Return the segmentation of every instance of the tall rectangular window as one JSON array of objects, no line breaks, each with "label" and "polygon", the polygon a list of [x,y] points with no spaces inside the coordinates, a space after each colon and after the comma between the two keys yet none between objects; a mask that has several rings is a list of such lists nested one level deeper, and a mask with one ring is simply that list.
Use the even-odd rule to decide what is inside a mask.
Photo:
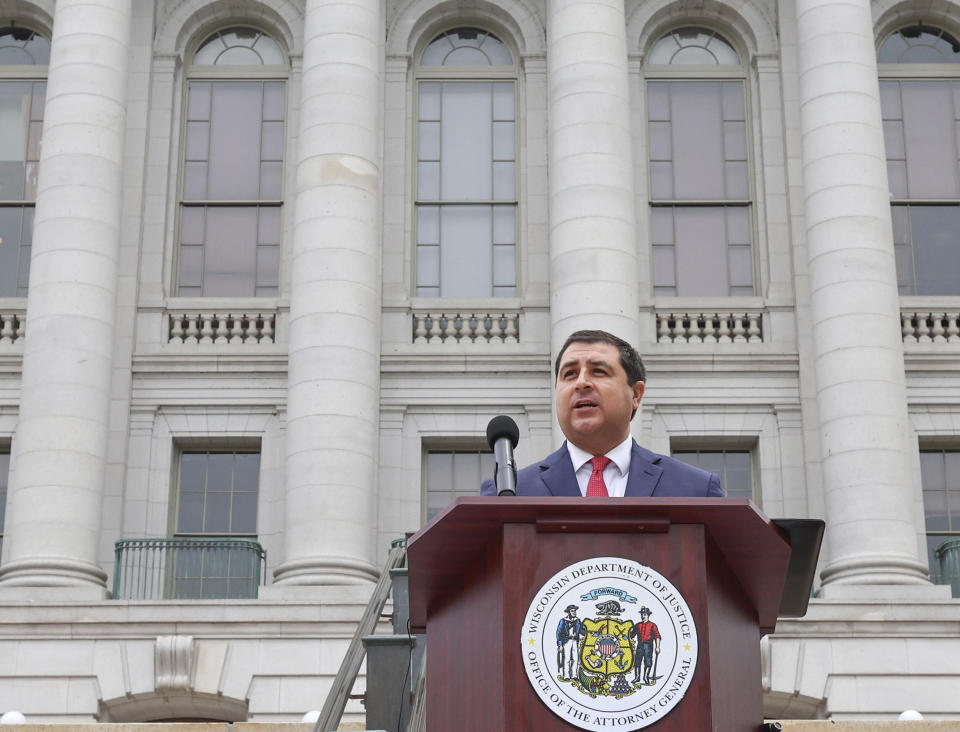
[{"label": "tall rectangular window", "polygon": [[682,461],[718,475],[726,497],[739,497],[752,499],[759,502],[755,497],[752,474],[752,453],[747,450],[673,450],[672,456]]},{"label": "tall rectangular window", "polygon": [[898,283],[900,295],[960,295],[960,90],[960,41],[941,29],[922,25],[911,25],[893,32],[883,41],[878,52],[880,91]]},{"label": "tall rectangular window", "polygon": [[232,297],[277,296],[279,289],[286,97],[284,80],[275,77],[287,74],[285,58],[275,40],[252,28],[233,28],[213,34],[196,52],[187,85],[181,189],[177,292],[180,296],[211,296]]},{"label": "tall rectangular window", "polygon": [[437,513],[459,497],[479,496],[482,479],[493,478],[496,464],[493,454],[487,449],[430,449],[425,454],[425,490],[426,520],[430,520]]},{"label": "tall rectangular window", "polygon": [[491,34],[472,28],[461,28],[441,34],[422,52],[418,86],[416,220],[416,294],[421,296],[470,297],[511,296],[516,294],[517,193],[516,188],[516,114],[513,58],[506,46]]},{"label": "tall rectangular window", "polygon": [[937,584],[950,584],[954,597],[960,597],[960,450],[921,450],[920,458],[928,553],[931,581]]},{"label": "tall rectangular window", "polygon": [[0,29],[0,297],[23,297],[27,294],[37,180],[46,89],[45,75],[49,57],[50,45],[47,39],[26,28],[11,25]]},{"label": "tall rectangular window", "polygon": [[[751,247],[751,197],[749,177],[746,111],[743,79],[696,79],[708,66],[721,67],[733,77],[744,76],[736,50],[716,33],[702,28],[681,28],[661,38],[650,51],[647,87],[647,109],[652,261],[655,296],[729,296],[754,294],[754,268]],[[716,69],[708,69],[716,77]]]},{"label": "tall rectangular window", "polygon": [[256,537],[260,455],[256,452],[234,451],[197,451],[185,450],[180,454],[174,537],[183,540],[173,567],[175,596],[182,598],[247,597],[253,576],[259,573],[259,561],[250,550],[225,543],[219,544],[214,540],[240,538],[252,539]]}]

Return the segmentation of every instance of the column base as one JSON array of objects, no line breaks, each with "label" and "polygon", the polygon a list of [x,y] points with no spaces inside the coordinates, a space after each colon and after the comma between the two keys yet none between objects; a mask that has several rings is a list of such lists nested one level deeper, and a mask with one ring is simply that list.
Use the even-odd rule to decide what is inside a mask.
[{"label": "column base", "polygon": [[820,599],[835,601],[853,601],[862,600],[867,601],[914,602],[926,600],[951,600],[951,587],[947,585],[923,584],[875,584],[833,583],[822,587],[817,594]]},{"label": "column base", "polygon": [[98,565],[71,558],[52,557],[11,561],[0,568],[0,592],[6,598],[39,599],[106,599],[109,595],[106,585],[107,575]]},{"label": "column base", "polygon": [[822,571],[821,576],[824,588],[836,585],[855,585],[861,587],[872,585],[894,586],[896,585],[930,587],[927,566],[912,556],[884,556],[859,556],[847,557],[827,564]]},{"label": "column base", "polygon": [[296,586],[364,584],[377,581],[381,570],[367,561],[346,557],[327,556],[293,560],[282,564],[274,572],[274,585],[292,585]]}]

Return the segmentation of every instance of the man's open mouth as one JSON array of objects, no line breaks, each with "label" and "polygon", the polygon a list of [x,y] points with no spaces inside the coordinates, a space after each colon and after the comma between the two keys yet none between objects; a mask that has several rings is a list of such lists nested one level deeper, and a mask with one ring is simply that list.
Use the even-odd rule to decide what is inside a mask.
[{"label": "man's open mouth", "polygon": [[590,400],[579,400],[574,405],[574,409],[588,408],[593,407],[598,407],[597,403]]}]

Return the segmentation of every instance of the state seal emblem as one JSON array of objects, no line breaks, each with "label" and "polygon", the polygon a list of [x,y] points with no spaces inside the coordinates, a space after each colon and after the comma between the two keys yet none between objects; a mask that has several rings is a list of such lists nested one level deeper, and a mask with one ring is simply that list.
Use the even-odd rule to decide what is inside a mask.
[{"label": "state seal emblem", "polygon": [[660,573],[633,560],[616,557],[599,557],[580,561],[557,572],[535,593],[524,620],[521,637],[525,670],[534,691],[552,711],[570,723],[585,730],[639,729],[659,721],[682,700],[694,674],[698,652],[697,632],[691,612],[680,592]]}]

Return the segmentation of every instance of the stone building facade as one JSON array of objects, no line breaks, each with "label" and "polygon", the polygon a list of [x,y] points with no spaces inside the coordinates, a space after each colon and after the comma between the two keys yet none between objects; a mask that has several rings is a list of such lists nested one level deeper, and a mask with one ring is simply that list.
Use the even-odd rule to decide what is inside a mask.
[{"label": "stone building facade", "polygon": [[796,718],[894,717],[908,707],[934,718],[960,715],[960,490],[960,7],[949,0],[650,0],[56,0],[0,0],[0,710],[17,709],[33,721],[202,719],[292,721],[321,704],[392,539],[416,529],[454,496],[473,493],[489,466],[482,435],[490,417],[508,413],[520,424],[519,462],[533,462],[561,442],[552,411],[551,357],[573,329],[604,327],[636,343],[648,366],[647,392],[632,429],[640,444],[720,471],[729,494],[751,496],[771,517],[822,517],[828,525],[815,598],[805,620],[784,620],[763,644],[765,713]]}]

